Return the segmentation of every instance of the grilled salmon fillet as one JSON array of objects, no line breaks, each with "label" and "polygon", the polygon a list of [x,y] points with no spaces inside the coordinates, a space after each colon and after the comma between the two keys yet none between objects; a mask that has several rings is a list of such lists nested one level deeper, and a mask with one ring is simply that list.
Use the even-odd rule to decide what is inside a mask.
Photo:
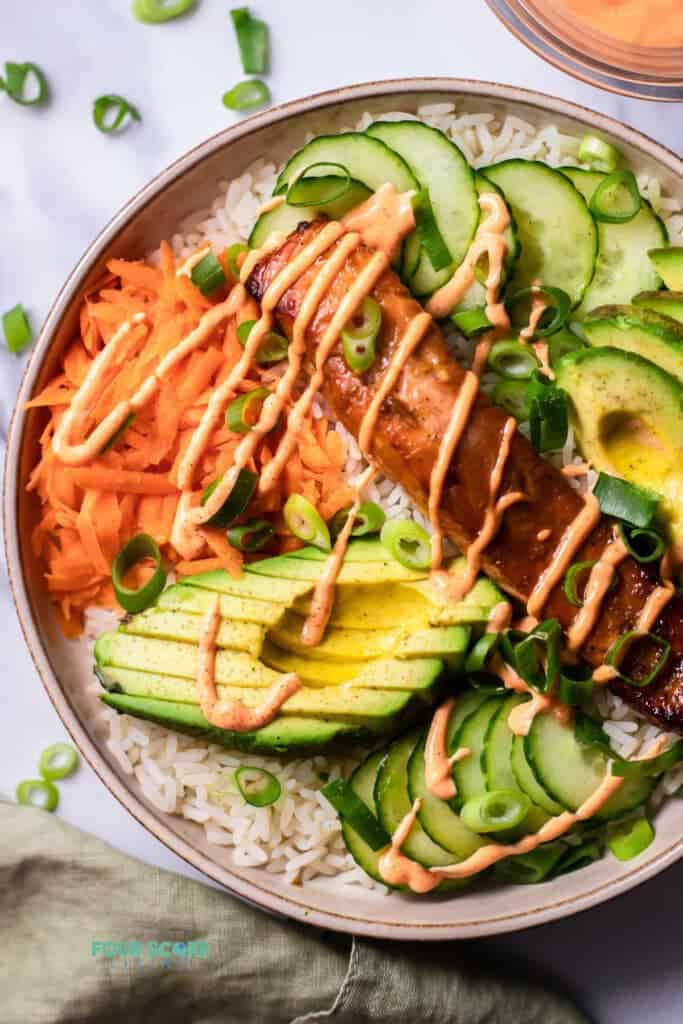
[{"label": "grilled salmon fillet", "polygon": [[[406,363],[389,398],[382,405],[373,438],[372,458],[387,476],[403,486],[420,510],[427,511],[430,475],[466,372],[454,359],[435,323]],[[538,455],[527,439],[516,430],[499,492],[522,490],[529,499],[507,509],[499,532],[483,553],[482,568],[512,598],[525,604],[566,530],[585,506],[582,498],[551,463]],[[489,495],[489,482],[508,414],[480,392],[446,475],[440,514],[443,531],[464,552],[481,530]],[[392,269],[385,270],[372,292],[384,315],[373,366],[362,375],[347,368],[340,341],[326,363],[322,394],[337,419],[357,438],[361,422],[410,322],[423,309]],[[652,685],[639,689],[615,679],[609,687],[625,701],[663,727],[683,732],[683,601],[675,595],[651,630],[671,643],[672,651],[664,668]],[[628,558],[616,570],[616,585],[605,598],[595,626],[580,654],[592,666],[601,665],[610,646],[625,632],[634,628],[646,599],[660,581],[657,568]],[[351,253],[326,294],[307,330],[307,357],[311,366],[319,341],[345,294],[374,252],[362,244]],[[277,249],[256,265],[246,285],[251,295],[259,301],[272,280],[323,227],[322,220],[301,226]],[[274,315],[288,336],[310,283],[335,250],[334,245],[282,296]],[[598,560],[612,536],[613,523],[604,516],[573,560]],[[558,585],[545,606],[543,616],[557,618],[566,630],[577,613]],[[643,673],[652,654],[639,645],[623,664],[626,673]]]}]

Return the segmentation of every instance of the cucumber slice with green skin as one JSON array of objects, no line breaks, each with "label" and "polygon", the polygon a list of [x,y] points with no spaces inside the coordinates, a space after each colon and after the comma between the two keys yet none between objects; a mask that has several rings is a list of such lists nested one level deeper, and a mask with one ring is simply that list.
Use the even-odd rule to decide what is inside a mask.
[{"label": "cucumber slice with green skin", "polygon": [[[603,781],[608,770],[608,757],[599,749],[581,743],[576,736],[573,726],[561,723],[551,712],[543,712],[535,717],[525,741],[525,754],[540,784],[560,803],[568,810],[574,812],[593,794]],[[595,817],[600,821],[609,821],[628,813],[646,801],[653,789],[656,780],[645,777],[633,777],[626,780]]]},{"label": "cucumber slice with green skin", "polygon": [[466,718],[453,738],[448,751],[453,754],[458,748],[468,748],[472,753],[468,756],[454,765],[454,774],[459,802],[464,802],[487,792],[486,779],[483,764],[483,754],[486,735],[490,723],[500,709],[504,699],[500,697],[493,697],[481,704],[478,709]]},{"label": "cucumber slice with green skin", "polygon": [[278,233],[288,236],[302,223],[311,222],[324,215],[333,220],[339,220],[349,211],[369,198],[371,191],[361,182],[352,180],[349,190],[336,200],[323,205],[312,207],[295,207],[284,203],[260,215],[247,241],[251,249],[262,247],[271,235]]},{"label": "cucumber slice with green skin", "polygon": [[426,787],[425,768],[425,738],[423,737],[416,745],[408,764],[408,787],[411,801],[421,798],[422,805],[418,815],[418,820],[429,837],[458,860],[464,860],[484,844],[484,840],[465,826],[460,817],[447,802],[431,794]]},{"label": "cucumber slice with green skin", "polygon": [[527,760],[524,748],[524,736],[515,736],[512,747],[511,762],[512,769],[518,786],[536,804],[552,816],[561,814],[564,808],[561,804],[554,800],[537,779]]},{"label": "cucumber slice with green skin", "polygon": [[[419,183],[402,157],[379,140],[362,133],[350,132],[337,135],[320,136],[312,140],[293,155],[280,174],[275,185],[274,194],[281,194],[296,176],[313,164],[335,163],[340,164],[347,169],[351,178],[363,184],[372,192],[377,191],[383,184],[392,183],[399,192],[419,191]],[[419,251],[419,240],[414,232],[405,241],[403,251],[406,264],[415,259],[415,253]],[[322,174],[325,167],[315,168],[313,173]]]},{"label": "cucumber slice with green skin", "polygon": [[[373,814],[375,814],[374,791],[379,767],[384,757],[384,750],[379,750],[369,755],[363,763],[354,771],[349,780],[349,784],[355,793]],[[342,819],[342,833],[347,847],[351,855],[358,865],[373,879],[387,885],[386,881],[380,875],[378,863],[383,851],[374,851],[347,822]]]},{"label": "cucumber slice with green skin", "polygon": [[[664,225],[647,201],[643,200],[642,208],[635,218],[628,222],[619,224],[598,222],[598,255],[594,277],[586,291],[578,311],[581,316],[600,305],[629,303],[636,292],[657,289],[661,284],[661,279],[648,256],[648,249],[668,243],[668,234]],[[604,181],[606,175],[577,168],[566,168],[562,170],[588,202],[598,186]]]},{"label": "cucumber slice with green skin", "polygon": [[680,324],[683,324],[683,292],[662,291],[653,292],[643,292],[633,297],[632,301],[634,305],[671,318]]},{"label": "cucumber slice with green skin", "polygon": [[484,168],[482,173],[501,189],[514,216],[521,245],[521,253],[515,272],[507,286],[507,292],[511,295],[540,279],[544,285],[559,287],[568,294],[574,306],[579,305],[594,275],[598,249],[597,227],[582,195],[564,174],[539,162],[512,159]]},{"label": "cucumber slice with green skin", "polygon": [[652,362],[683,383],[683,325],[670,318],[640,307],[628,305],[601,306],[591,312],[581,326],[592,347],[611,347],[635,353]]},{"label": "cucumber slice with green skin", "polygon": [[[512,767],[512,750],[515,737],[508,725],[508,718],[513,709],[530,698],[516,694],[507,697],[495,715],[490,721],[484,741],[484,748],[482,759],[486,781],[486,786],[489,791],[500,790],[515,791],[521,789]],[[514,833],[519,834],[537,831],[548,819],[548,814],[537,804],[533,803],[523,823]]]},{"label": "cucumber slice with green skin", "polygon": [[[385,754],[378,771],[374,794],[377,816],[385,829],[392,837],[412,806],[408,788],[408,764],[411,755],[421,737],[421,730],[413,730],[392,743]],[[410,833],[402,846],[402,853],[426,867],[444,866],[453,862],[453,854],[432,841],[417,819]]]},{"label": "cucumber slice with green skin", "polygon": [[421,251],[419,263],[409,282],[415,295],[429,295],[448,280],[454,270],[463,260],[476,230],[479,219],[478,199],[472,170],[458,147],[439,130],[417,121],[408,120],[396,122],[376,122],[367,128],[367,134],[382,141],[405,160],[422,188],[427,189],[437,225],[451,256],[451,265],[439,271],[435,271],[426,252]]}]

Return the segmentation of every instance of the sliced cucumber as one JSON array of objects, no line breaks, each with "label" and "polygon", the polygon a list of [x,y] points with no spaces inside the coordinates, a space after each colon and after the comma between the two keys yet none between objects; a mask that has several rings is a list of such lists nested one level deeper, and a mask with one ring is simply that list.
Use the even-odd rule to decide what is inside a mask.
[{"label": "sliced cucumber", "polygon": [[[353,790],[373,814],[375,814],[374,791],[378,770],[384,755],[384,750],[379,750],[369,755],[363,763],[356,768],[348,781]],[[379,874],[378,861],[383,851],[374,851],[347,822],[342,821],[342,832],[347,848],[358,865],[372,878],[386,885],[386,881]]]},{"label": "sliced cucumber", "polygon": [[454,269],[462,262],[476,230],[479,218],[479,208],[473,173],[466,159],[456,145],[442,132],[421,122],[409,120],[398,122],[376,122],[367,128],[367,134],[382,141],[405,160],[421,187],[428,191],[437,226],[450,253],[452,262],[450,266],[436,272],[425,250],[421,251],[419,263],[410,280],[410,287],[416,295],[429,295],[448,280]]},{"label": "sliced cucumber", "polygon": [[416,745],[408,764],[408,785],[411,802],[420,797],[422,805],[418,815],[419,822],[431,839],[459,860],[466,859],[483,844],[483,839],[465,826],[460,817],[447,802],[433,795],[427,790],[425,775],[425,741],[424,736]]},{"label": "sliced cucumber", "polygon": [[471,752],[469,756],[454,765],[454,776],[458,793],[458,799],[463,802],[485,793],[487,788],[482,759],[486,734],[490,723],[501,707],[504,698],[495,696],[485,701],[479,708],[466,718],[451,742],[449,749],[452,753],[459,748],[468,748]]},{"label": "sliced cucumber", "polygon": [[250,235],[248,243],[251,249],[263,246],[269,237],[277,233],[287,236],[297,229],[299,224],[313,221],[324,215],[334,220],[341,219],[348,211],[366,200],[371,194],[370,189],[360,182],[352,180],[349,190],[337,200],[320,206],[310,207],[294,207],[284,203],[262,214],[258,219]]},{"label": "sliced cucumber", "polygon": [[[536,715],[525,741],[525,755],[540,783],[567,810],[575,811],[594,793],[603,780],[608,769],[608,758],[600,749],[580,743],[572,726],[561,723],[550,711]],[[644,777],[633,777],[627,779],[596,816],[597,820],[608,821],[627,813],[647,800],[654,786],[654,780]]]},{"label": "sliced cucumber", "polygon": [[552,816],[562,813],[564,808],[561,804],[554,800],[537,779],[526,758],[524,736],[515,736],[513,743],[511,758],[512,768],[517,784],[535,804],[541,807]]},{"label": "sliced cucumber", "polygon": [[[517,234],[517,230],[512,211],[510,211],[510,223],[504,234],[506,245],[506,252],[501,276],[500,289],[502,294],[506,281],[514,272],[521,250]],[[482,280],[477,278],[456,307],[456,311],[480,307],[486,304],[486,287]],[[475,175],[475,185],[479,197],[486,192],[493,192],[503,196],[502,190],[495,184],[478,171]]]},{"label": "sliced cucumber", "polygon": [[512,159],[484,168],[483,173],[501,189],[514,216],[522,251],[513,277],[508,283],[508,292],[512,294],[538,280],[547,285],[562,288],[570,297],[574,306],[579,304],[594,275],[598,245],[596,224],[582,195],[564,174],[539,162]]},{"label": "sliced cucumber", "polygon": [[[512,767],[512,750],[515,737],[508,725],[508,718],[513,709],[522,703],[526,702],[529,698],[523,695],[513,694],[505,699],[497,712],[490,721],[484,741],[482,760],[486,782],[486,786],[489,791],[498,790],[508,790],[513,791],[521,789]],[[538,805],[534,803],[520,828],[519,832],[535,832],[548,820],[548,814]]]},{"label": "sliced cucumber", "polygon": [[[392,743],[383,758],[379,768],[374,793],[375,803],[378,817],[386,831],[392,836],[411,809],[411,802],[408,789],[408,763],[411,755],[421,737],[421,730],[413,730]],[[420,822],[416,821],[409,835],[402,846],[402,852],[408,857],[427,867],[443,866],[453,862],[453,854],[433,842],[421,826]]]},{"label": "sliced cucumber", "polygon": [[[598,223],[598,255],[594,277],[586,291],[578,311],[579,315],[584,315],[597,306],[628,303],[637,292],[658,289],[661,284],[661,279],[648,256],[648,250],[668,243],[668,236],[665,226],[649,204],[644,200],[641,210],[633,220],[622,224]],[[576,168],[566,168],[562,170],[588,202],[606,176],[600,173]]]}]

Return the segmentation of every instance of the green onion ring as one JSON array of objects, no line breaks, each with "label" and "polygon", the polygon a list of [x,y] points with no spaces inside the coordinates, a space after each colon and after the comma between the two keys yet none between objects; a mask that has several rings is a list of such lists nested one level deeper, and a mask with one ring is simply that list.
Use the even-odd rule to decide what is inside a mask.
[{"label": "green onion ring", "polygon": [[78,753],[72,745],[65,742],[58,742],[46,748],[40,756],[39,765],[39,770],[42,777],[51,782],[63,779],[70,776],[77,770],[79,763]]},{"label": "green onion ring", "polygon": [[243,525],[230,528],[227,533],[229,543],[238,550],[245,552],[252,552],[260,550],[268,544],[274,534],[274,528],[268,520],[262,519],[253,519]]},{"label": "green onion ring", "polygon": [[[283,335],[275,331],[268,331],[262,339],[254,361],[259,365],[279,362],[287,356],[288,348],[288,341]],[[257,321],[253,320],[242,321],[235,331],[240,344],[245,345],[250,333]]]},{"label": "green onion ring", "polygon": [[528,392],[530,433],[532,443],[538,452],[542,453],[561,449],[566,442],[569,426],[568,396],[565,391],[549,382],[546,376],[534,370]]},{"label": "green onion ring", "polygon": [[622,777],[656,777],[670,770],[683,761],[683,740],[678,740],[662,753],[654,758],[630,761],[619,757],[613,749],[601,723],[584,714],[578,713],[575,717],[575,734],[582,743],[599,748],[612,760],[612,774]]},{"label": "green onion ring", "polygon": [[[658,560],[664,553],[666,549],[666,543],[659,533],[651,529],[633,528],[622,522],[619,525],[622,540],[632,558],[642,564],[647,564]],[[645,551],[641,546],[645,541]]]},{"label": "green onion ring", "polygon": [[[636,179],[632,171],[628,170],[622,170],[611,173],[596,188],[589,202],[589,208],[595,219],[601,222],[615,224],[628,222],[635,218],[640,211],[642,202]],[[621,193],[621,204],[618,200]]]},{"label": "green onion ring", "polygon": [[197,0],[175,0],[167,3],[162,0],[133,0],[132,13],[137,20],[147,24],[159,24],[176,18],[191,11],[195,6]]},{"label": "green onion ring", "polygon": [[[540,693],[551,691],[560,675],[560,647],[562,631],[557,619],[549,619],[542,622],[516,642],[512,639],[513,647],[513,659],[512,666],[527,684]],[[539,653],[538,647],[545,648],[545,668]],[[510,637],[510,630],[506,635]]]},{"label": "green onion ring", "polygon": [[[139,533],[124,545],[115,557],[112,567],[112,583],[118,603],[128,612],[134,614],[142,611],[152,605],[163,589],[166,581],[166,573],[162,564],[161,554],[155,541],[149,534]],[[148,558],[154,559],[155,571],[148,581],[134,591],[124,585],[123,579],[133,566]]]},{"label": "green onion ring", "polygon": [[236,33],[242,66],[245,74],[264,74],[267,68],[269,35],[267,25],[261,20],[253,17],[246,7],[231,10],[231,19]]},{"label": "green onion ring", "polygon": [[492,395],[494,403],[503,407],[517,419],[521,421],[528,419],[527,384],[522,380],[500,380],[495,388]]},{"label": "green onion ring", "polygon": [[603,854],[603,848],[600,842],[596,839],[590,839],[576,847],[569,848],[564,855],[557,866],[556,875],[561,875],[570,873],[588,866],[592,863],[601,858]]},{"label": "green onion ring", "polygon": [[647,818],[641,817],[618,828],[608,839],[607,844],[610,850],[619,861],[627,861],[638,856],[648,848],[654,839],[655,835],[654,830]]},{"label": "green onion ring", "polygon": [[226,250],[226,258],[229,270],[233,278],[238,282],[240,278],[240,268],[237,261],[240,256],[248,252],[248,246],[243,243],[232,243]]},{"label": "green onion ring", "polygon": [[53,812],[57,808],[59,801],[59,791],[52,781],[44,779],[32,779],[20,782],[17,787],[16,792],[17,803],[24,806],[29,806],[49,812]]},{"label": "green onion ring", "polygon": [[[45,75],[41,68],[31,62],[20,63],[5,62],[5,79],[0,79],[0,91],[6,91],[10,99],[23,106],[36,106],[46,103],[49,97],[49,89]],[[32,97],[26,96],[26,86],[34,79],[37,85],[37,93]]]},{"label": "green onion ring", "polygon": [[600,504],[601,512],[634,526],[646,529],[650,527],[656,515],[660,502],[660,495],[653,491],[605,473],[601,472],[593,491]]},{"label": "green onion ring", "polygon": [[533,372],[541,365],[533,348],[518,341],[508,339],[495,342],[489,353],[487,361],[490,369],[500,374],[504,379],[515,380],[527,380],[531,378]]},{"label": "green onion ring", "polygon": [[465,802],[460,810],[460,816],[464,825],[476,833],[486,833],[497,832],[517,827],[524,821],[531,807],[531,801],[525,794],[512,790],[493,790]]},{"label": "green onion ring", "polygon": [[412,520],[405,519],[387,521],[382,528],[380,538],[382,544],[398,563],[411,570],[422,571],[428,569],[431,564],[431,544],[429,535],[425,529]]},{"label": "green onion ring", "polygon": [[98,97],[93,104],[93,120],[100,133],[111,134],[121,130],[127,118],[137,121],[141,121],[141,116],[137,108],[123,97],[116,94],[109,94]]},{"label": "green onion ring", "polygon": [[226,284],[226,275],[219,261],[213,252],[209,251],[200,262],[193,267],[190,275],[192,282],[204,296],[209,297]]},{"label": "green onion ring", "polygon": [[566,848],[562,843],[545,843],[529,853],[503,859],[495,866],[494,871],[496,875],[515,884],[537,884],[549,877],[564,855]]},{"label": "green onion ring", "polygon": [[434,214],[428,189],[423,188],[414,195],[411,200],[415,219],[417,233],[423,249],[431,263],[434,270],[438,272],[449,266],[452,262],[452,257],[439,228]]},{"label": "green onion ring", "polygon": [[250,110],[267,104],[270,100],[270,92],[266,84],[259,79],[251,79],[239,83],[223,95],[223,103],[226,108],[236,111]]},{"label": "green onion ring", "polygon": [[613,146],[594,134],[586,134],[582,140],[578,152],[578,161],[587,164],[593,169],[605,173],[610,173],[617,169],[620,157],[619,151]]},{"label": "green onion ring", "polygon": [[574,607],[579,608],[583,607],[583,599],[578,595],[577,588],[577,577],[584,572],[589,572],[597,564],[597,560],[589,560],[573,563],[567,571],[563,584],[563,589],[564,595],[569,603]]},{"label": "green onion ring", "polygon": [[[351,533],[352,538],[379,532],[386,521],[386,516],[382,507],[373,502],[364,502],[359,506],[354,519],[354,523]],[[350,508],[340,509],[330,521],[330,530],[332,537],[337,537],[342,531],[350,513]]]},{"label": "green onion ring", "polygon": [[477,307],[465,310],[451,314],[451,319],[455,326],[468,338],[483,330],[489,330],[493,326],[490,322],[486,314],[485,307]]},{"label": "green onion ring", "polygon": [[[295,207],[314,207],[326,205],[342,197],[350,190],[352,181],[350,173],[344,165],[333,162],[316,162],[306,167],[303,171],[289,187],[286,194],[286,201],[289,206]],[[319,175],[307,176],[309,172],[317,168],[331,168],[341,172],[341,174]]]},{"label": "green onion ring", "polygon": [[24,309],[21,304],[17,304],[2,315],[2,324],[8,350],[16,354],[20,353],[32,340],[32,332]]},{"label": "green onion ring", "polygon": [[[668,659],[671,649],[671,644],[655,634],[651,633],[644,633],[637,630],[631,630],[621,635],[610,648],[605,659],[606,664],[615,668],[619,671],[619,678],[628,685],[639,688],[643,688],[652,684],[664,667]],[[661,652],[650,672],[643,679],[637,679],[624,675],[619,668],[623,656],[627,653],[634,642],[639,642],[643,640],[648,640],[656,646]]]},{"label": "green onion ring", "polygon": [[230,431],[244,435],[250,433],[257,421],[264,401],[273,393],[266,387],[258,387],[248,392],[244,393],[233,400],[226,410],[225,419],[226,425]]},{"label": "green onion ring", "polygon": [[355,792],[349,783],[341,779],[336,779],[324,786],[321,792],[339,815],[342,821],[346,822],[373,851],[377,851],[389,845],[391,838],[372,812]]},{"label": "green onion ring", "polygon": [[[571,299],[568,294],[559,288],[543,285],[530,286],[519,291],[505,301],[506,307],[511,316],[513,310],[518,303],[525,299],[531,299],[535,296],[540,295],[544,297],[547,304],[547,308],[534,332],[534,336],[542,338],[548,337],[557,332],[566,322],[570,314],[572,306]],[[547,315],[552,310],[552,318],[542,326]]]},{"label": "green onion ring", "polygon": [[101,449],[99,455],[104,454],[114,448],[116,444],[135,420],[135,413],[130,413],[108,440]]},{"label": "green onion ring", "polygon": [[501,635],[498,633],[486,633],[479,638],[467,656],[464,667],[466,673],[472,673],[484,671],[486,667],[486,662],[499,645]]},{"label": "green onion ring", "polygon": [[377,301],[371,296],[367,296],[364,300],[356,314],[341,332],[344,356],[347,366],[354,372],[362,373],[371,367],[376,358],[375,343],[380,331],[382,323],[382,311]]},{"label": "green onion ring", "polygon": [[[244,513],[254,493],[258,480],[258,474],[250,470],[242,468],[238,474],[235,484],[221,507],[208,520],[209,525],[222,528],[229,528]],[[201,504],[205,505],[220,483],[218,479],[207,486],[201,497]]]},{"label": "green onion ring", "polygon": [[580,665],[565,665],[561,669],[559,679],[558,696],[561,703],[571,706],[578,706],[591,697],[593,690],[593,671],[590,666]]},{"label": "green onion ring", "polygon": [[281,785],[277,777],[267,770],[257,767],[241,766],[234,773],[235,781],[240,792],[246,803],[256,807],[264,807],[272,805],[281,797]]},{"label": "green onion ring", "polygon": [[317,510],[306,498],[298,494],[292,494],[284,505],[283,514],[287,527],[295,537],[323,550],[331,550],[331,543],[329,529]]}]

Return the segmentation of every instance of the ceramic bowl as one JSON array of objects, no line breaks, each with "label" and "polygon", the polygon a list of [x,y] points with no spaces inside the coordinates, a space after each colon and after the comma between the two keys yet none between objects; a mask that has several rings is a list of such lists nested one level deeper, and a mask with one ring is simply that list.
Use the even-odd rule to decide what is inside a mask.
[{"label": "ceramic bowl", "polygon": [[259,869],[235,868],[226,849],[209,846],[199,825],[156,811],[107,752],[91,664],[83,646],[63,638],[52,614],[31,552],[30,539],[37,509],[24,487],[36,456],[41,425],[40,411],[25,413],[24,404],[53,374],[61,353],[76,328],[80,301],[111,257],[137,258],[171,235],[181,218],[209,203],[217,191],[217,180],[238,176],[260,154],[281,160],[303,141],[308,131],[329,133],[355,122],[363,111],[413,110],[427,102],[453,102],[470,110],[514,114],[539,125],[551,120],[563,130],[576,133],[598,130],[616,144],[638,170],[657,174],[669,192],[683,191],[683,163],[678,157],[639,133],[603,116],[549,96],[494,84],[446,79],[410,79],[353,86],[302,99],[244,120],[196,147],[160,174],[127,203],[90,246],[62,288],[36,341],[20,388],[9,437],[4,488],[5,539],[12,590],[23,633],[44,687],[78,748],[106,786],[134,818],[183,859],[233,893],[265,909],[329,929],[403,940],[451,939],[512,931],[563,917],[614,897],[663,870],[683,854],[683,804],[674,800],[658,816],[656,840],[641,859],[625,865],[608,856],[587,869],[539,886],[472,888],[456,898],[414,898],[396,894],[386,895],[321,879],[296,888]]}]

